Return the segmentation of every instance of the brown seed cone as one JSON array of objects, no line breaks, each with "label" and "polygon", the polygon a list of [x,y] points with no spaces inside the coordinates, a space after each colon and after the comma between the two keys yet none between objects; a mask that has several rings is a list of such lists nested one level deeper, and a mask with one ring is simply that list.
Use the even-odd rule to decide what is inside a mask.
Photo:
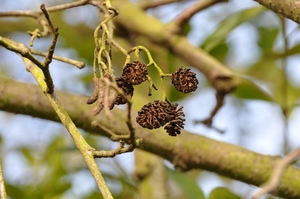
[{"label": "brown seed cone", "polygon": [[182,129],[184,128],[184,124],[185,118],[184,120],[185,115],[183,111],[183,107],[180,107],[177,111],[178,104],[173,104],[171,105],[172,109],[172,116],[173,116],[171,120],[164,128],[170,136],[176,136],[180,134]]},{"label": "brown seed cone", "polygon": [[[117,78],[116,79],[116,83],[119,88],[121,88],[125,95],[129,98],[131,98],[133,96],[134,90],[133,86],[126,81],[121,77]],[[118,94],[118,95],[114,103],[114,105],[126,104],[127,102],[122,95]]]},{"label": "brown seed cone", "polygon": [[170,106],[167,102],[156,100],[154,102],[146,104],[142,108],[138,113],[138,117],[136,119],[137,123],[144,128],[153,129],[158,128],[164,125],[171,120],[171,114],[170,116],[171,111]]},{"label": "brown seed cone", "polygon": [[177,110],[178,104],[170,104],[166,102],[157,100],[156,99],[153,103],[149,103],[143,106],[141,110],[138,112],[138,116],[136,119],[137,123],[141,126],[145,128],[152,129],[158,128],[165,125],[164,129],[165,129],[170,136],[175,136],[180,134],[182,128],[183,130],[184,126],[185,118],[184,120],[185,115],[183,111],[183,107],[178,108]]},{"label": "brown seed cone", "polygon": [[171,76],[172,83],[177,90],[184,93],[189,93],[195,91],[197,88],[198,83],[199,83],[194,72],[190,71],[190,69],[181,67],[174,72],[172,74],[172,78]]},{"label": "brown seed cone", "polygon": [[147,66],[143,63],[138,61],[133,61],[133,62],[126,64],[126,65],[123,70],[122,76],[124,80],[128,82],[129,84],[136,85],[140,84],[145,81],[147,80],[148,70]]}]

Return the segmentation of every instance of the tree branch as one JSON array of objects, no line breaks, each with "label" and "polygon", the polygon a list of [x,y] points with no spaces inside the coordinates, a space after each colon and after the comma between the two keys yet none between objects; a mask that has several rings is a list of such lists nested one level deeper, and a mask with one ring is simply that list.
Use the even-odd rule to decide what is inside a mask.
[{"label": "tree branch", "polygon": [[201,0],[203,1],[199,1],[189,7],[178,15],[173,21],[178,27],[181,27],[191,19],[194,15],[200,11],[205,9],[215,4],[223,2],[227,2],[229,0]]},{"label": "tree branch", "polygon": [[[279,159],[279,157],[263,155],[255,153],[241,147],[216,141],[210,139],[199,135],[191,134],[185,131],[177,138],[170,138],[162,129],[150,131],[135,125],[136,131],[136,138],[142,138],[143,142],[138,148],[158,155],[172,162],[176,168],[183,170],[198,169],[203,169],[214,172],[241,181],[258,186],[264,183],[270,178],[272,170]],[[54,121],[60,121],[49,104],[45,102],[45,97],[38,87],[33,85],[17,82],[8,78],[0,77],[0,110],[9,112],[29,115]],[[56,91],[57,96],[77,126],[87,131],[96,133],[100,135],[110,136],[91,124],[94,120],[117,134],[129,134],[126,123],[126,111],[115,108],[112,112],[118,123],[111,123],[104,115],[104,113],[100,113],[99,117],[92,116],[92,107],[85,104],[87,97],[70,94]],[[294,199],[300,198],[300,170],[293,166],[289,166],[283,173],[277,192],[278,196]]]},{"label": "tree branch", "polygon": [[136,177],[138,188],[140,198],[147,199],[159,198],[160,199],[169,199],[169,195],[167,189],[167,177],[166,170],[162,158],[147,152],[139,150],[135,150],[135,165],[134,176]]},{"label": "tree branch", "polygon": [[219,110],[222,108],[226,94],[220,93],[217,92],[216,95],[216,104],[214,108],[211,112],[209,117],[203,120],[196,120],[195,119],[194,124],[198,124],[200,123],[204,124],[209,127],[214,129],[220,133],[224,133],[224,131],[217,128],[212,125],[213,119]]},{"label": "tree branch", "polygon": [[255,0],[255,1],[264,6],[275,12],[284,16],[294,21],[299,24],[300,24],[300,2],[297,0]]}]

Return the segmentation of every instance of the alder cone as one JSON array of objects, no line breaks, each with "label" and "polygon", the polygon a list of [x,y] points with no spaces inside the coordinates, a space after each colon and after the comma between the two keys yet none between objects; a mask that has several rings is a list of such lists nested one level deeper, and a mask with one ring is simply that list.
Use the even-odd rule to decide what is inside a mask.
[{"label": "alder cone", "polygon": [[134,61],[130,63],[127,63],[123,70],[122,77],[122,78],[130,84],[135,85],[136,85],[140,84],[148,79],[148,70],[147,66],[143,63],[139,61]]},{"label": "alder cone", "polygon": [[[133,86],[126,81],[125,82],[124,78],[120,77],[118,78],[116,78],[116,83],[119,88],[124,92],[125,96],[128,96],[126,97],[131,98],[133,96],[134,90]],[[122,95],[119,94],[116,99],[114,103],[115,105],[126,104],[127,102]]]},{"label": "alder cone", "polygon": [[138,116],[136,119],[137,123],[144,128],[153,129],[155,129],[161,127],[165,125],[164,129],[165,129],[167,133],[171,136],[175,136],[180,134],[181,133],[181,129],[184,128],[184,121],[185,121],[184,117],[185,115],[183,111],[183,107],[178,108],[177,110],[178,104],[170,104],[167,102],[156,100],[155,101],[147,104],[143,106],[141,110],[138,112]]},{"label": "alder cone", "polygon": [[174,72],[172,74],[172,78],[171,76],[172,83],[176,89],[177,90],[184,93],[189,93],[195,91],[197,88],[198,83],[199,83],[194,72],[190,71],[190,69],[181,67]]},{"label": "alder cone", "polygon": [[137,123],[144,128],[153,129],[158,128],[166,124],[171,118],[170,114],[171,110],[170,111],[170,106],[167,102],[156,100],[155,101],[147,104],[143,106],[141,110],[138,112],[138,116],[136,119]]},{"label": "alder cone", "polygon": [[177,111],[178,104],[172,104],[172,116],[171,120],[164,128],[169,135],[172,136],[176,136],[180,134],[182,128],[183,130],[184,126],[185,118],[184,120],[185,115],[183,111],[183,107],[180,107]]}]

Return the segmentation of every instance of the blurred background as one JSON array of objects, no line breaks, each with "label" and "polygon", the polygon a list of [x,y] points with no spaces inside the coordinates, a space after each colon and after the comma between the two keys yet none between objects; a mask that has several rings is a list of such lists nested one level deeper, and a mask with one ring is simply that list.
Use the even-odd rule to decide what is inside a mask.
[{"label": "blurred background", "polygon": [[[200,72],[185,63],[170,52],[138,36],[131,37],[116,29],[116,40],[128,49],[133,45],[144,45],[150,50],[155,60],[165,73],[169,73],[182,66],[187,66],[197,73],[199,84],[198,90],[192,94],[186,95],[179,94],[169,84],[168,95],[170,100],[184,106],[186,117],[185,129],[193,133],[241,146],[253,151],[268,155],[283,155],[299,146],[300,113],[297,104],[299,99],[300,75],[299,63],[300,43],[298,24],[280,17],[271,11],[265,9],[253,1],[232,0],[227,3],[220,3],[196,14],[184,29],[188,39],[193,45],[203,49],[237,73],[250,79],[260,87],[260,92],[247,85],[226,97],[225,104],[214,118],[213,126],[224,131],[223,134],[202,124],[194,125],[194,120],[200,120],[208,117],[215,104],[215,91]],[[40,198],[87,199],[102,198],[89,171],[65,129],[61,124],[36,118],[0,111],[1,154],[7,191],[10,198]],[[86,67],[80,70],[73,66],[53,60],[50,69],[56,89],[78,94],[89,95],[92,91],[92,67],[94,46],[93,31],[102,18],[95,7],[88,5],[51,14],[53,22],[60,27],[60,35],[55,54],[86,62]],[[173,192],[172,198],[200,198],[193,193],[203,192],[204,198],[216,198],[228,194],[229,198],[248,198],[258,188],[205,171],[191,171],[184,174],[175,171],[169,162],[164,163],[168,167],[169,187]],[[138,198],[136,182],[132,175],[134,166],[134,157],[132,153],[120,155],[111,159],[102,159],[96,160],[115,198]],[[0,19],[0,35],[29,45],[29,35],[25,32],[40,27],[34,19],[10,17]],[[37,84],[31,75],[26,71],[22,61],[17,55],[0,47],[0,74],[22,82]],[[148,14],[159,18],[163,23],[167,23],[196,1],[191,0],[183,1],[147,10]],[[47,7],[68,2],[64,0],[46,1],[35,0],[19,1],[1,0],[0,11],[19,10],[38,10],[41,3],[45,3]],[[93,136],[83,130],[80,130],[88,142],[97,149],[105,150],[115,148],[118,144],[106,138]],[[137,111],[143,103],[136,100],[141,97],[149,102],[154,100],[160,93],[156,93],[151,97],[146,97],[145,86],[136,86],[134,102]],[[34,49],[46,52],[51,42],[51,36],[34,41]],[[116,66],[120,68],[126,59],[119,52],[115,51],[113,55]],[[190,190],[183,186],[180,181],[190,186]],[[266,99],[267,94],[272,96],[272,101]],[[283,115],[283,110],[287,110],[287,114]],[[264,198],[275,198],[270,195]],[[150,75],[155,75],[153,70]]]}]

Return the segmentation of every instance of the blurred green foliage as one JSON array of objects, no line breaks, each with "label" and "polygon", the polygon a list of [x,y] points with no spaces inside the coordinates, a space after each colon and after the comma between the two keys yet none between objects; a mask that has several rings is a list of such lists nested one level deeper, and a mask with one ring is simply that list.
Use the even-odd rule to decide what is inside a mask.
[{"label": "blurred green foliage", "polygon": [[211,191],[210,195],[209,195],[208,199],[240,199],[242,198],[238,196],[230,191],[226,188],[222,187],[218,187]]}]

